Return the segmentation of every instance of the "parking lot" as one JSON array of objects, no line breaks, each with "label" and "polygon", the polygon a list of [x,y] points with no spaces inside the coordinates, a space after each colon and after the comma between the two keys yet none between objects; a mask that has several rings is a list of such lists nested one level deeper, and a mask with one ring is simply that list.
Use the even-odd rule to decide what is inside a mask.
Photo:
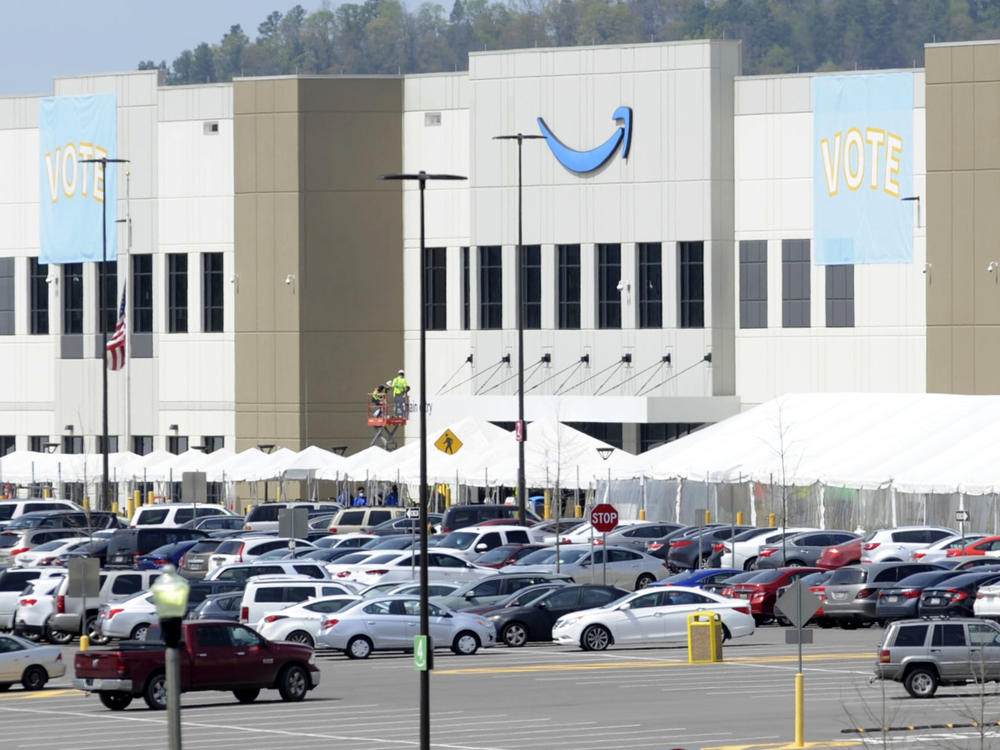
[{"label": "parking lot", "polygon": [[[441,750],[557,750],[612,748],[623,750],[678,748],[762,750],[789,747],[793,737],[793,676],[797,667],[795,646],[785,645],[785,628],[770,626],[727,646],[723,664],[689,665],[684,647],[613,648],[601,654],[548,645],[512,649],[500,646],[466,658],[439,651],[432,679],[432,746]],[[201,693],[183,696],[183,747],[240,750],[249,746],[279,749],[342,748],[369,750],[418,746],[419,682],[410,656],[387,654],[355,662],[338,655],[320,655],[324,683],[301,704],[285,704],[270,690],[253,705],[239,705],[226,693]],[[891,726],[969,723],[981,702],[977,688],[947,688],[931,701],[914,701],[895,683],[883,684],[868,682],[881,630],[815,630],[815,643],[805,646],[806,738],[811,748],[863,746],[857,734],[844,734],[849,727]],[[110,747],[166,747],[165,715],[148,711],[140,700],[120,714],[104,709],[97,700],[69,688],[69,675],[35,694],[16,688],[0,697],[0,718],[4,749],[106,750]],[[892,731],[889,745],[899,747],[915,743],[969,747],[976,730]],[[987,705],[997,702],[996,685],[987,685]]]}]

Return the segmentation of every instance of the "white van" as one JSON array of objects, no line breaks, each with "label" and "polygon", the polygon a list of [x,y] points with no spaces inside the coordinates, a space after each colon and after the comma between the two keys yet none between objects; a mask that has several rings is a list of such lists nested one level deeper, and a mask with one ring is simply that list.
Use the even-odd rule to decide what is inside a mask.
[{"label": "white van", "polygon": [[502,545],[511,544],[527,544],[532,543],[528,530],[524,526],[514,525],[488,525],[463,528],[450,533],[442,539],[435,549],[447,550],[459,555],[467,560],[472,561],[481,554]]},{"label": "white van", "polygon": [[341,595],[356,596],[356,590],[352,587],[344,586],[331,581],[320,581],[304,576],[259,576],[248,580],[240,606],[239,622],[246,624],[254,624],[268,613],[315,598]]},{"label": "white van", "polygon": [[333,514],[341,510],[342,506],[333,501],[321,502],[297,501],[295,502],[271,502],[255,505],[246,515],[245,531],[254,531],[275,532],[279,531],[279,517],[280,511],[286,509],[305,508],[310,517],[321,511]]},{"label": "white van", "polygon": [[79,511],[83,508],[72,501],[57,499],[39,498],[23,499],[0,500],[0,530],[8,523],[26,513],[38,511],[57,511],[70,510]]},{"label": "white van", "polygon": [[208,516],[230,516],[235,515],[221,505],[205,503],[162,503],[164,504],[144,505],[136,509],[129,523],[131,528],[142,526],[179,526],[192,520],[196,517],[200,518]]}]

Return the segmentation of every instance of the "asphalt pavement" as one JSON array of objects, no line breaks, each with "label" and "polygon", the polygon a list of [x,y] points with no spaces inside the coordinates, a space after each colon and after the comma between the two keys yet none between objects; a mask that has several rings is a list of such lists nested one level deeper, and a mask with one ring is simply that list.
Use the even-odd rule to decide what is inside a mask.
[{"label": "asphalt pavement", "polygon": [[[465,658],[439,650],[431,680],[431,737],[434,750],[777,750],[794,747],[794,676],[798,668],[796,646],[785,644],[785,628],[769,626],[725,646],[723,663],[689,664],[685,646],[614,648],[597,654],[545,643],[518,649],[496,647]],[[246,750],[247,746],[281,750],[402,750],[419,747],[419,681],[411,655],[381,654],[360,662],[321,652],[322,683],[302,704],[283,704],[275,691],[265,691],[253,705],[240,705],[228,693],[193,693],[182,696],[182,745],[189,750]],[[907,697],[901,685],[869,682],[881,630],[814,630],[815,642],[802,647],[806,705],[806,748],[922,746],[979,747],[979,729],[968,724],[1000,707],[997,686],[942,689],[935,699],[920,701]],[[103,750],[134,747],[166,748],[165,714],[148,710],[140,697],[124,712],[107,711],[96,698],[71,689],[69,674],[34,694],[16,687],[0,697],[0,745],[6,750]],[[891,726],[889,733],[853,731]],[[937,729],[911,730],[906,727],[930,725]],[[65,649],[69,665],[75,650]]]}]

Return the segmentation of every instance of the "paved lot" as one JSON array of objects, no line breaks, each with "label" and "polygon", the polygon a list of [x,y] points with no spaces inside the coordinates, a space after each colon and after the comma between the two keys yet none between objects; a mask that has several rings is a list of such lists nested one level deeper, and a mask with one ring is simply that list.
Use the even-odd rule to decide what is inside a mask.
[{"label": "paved lot", "polygon": [[[432,740],[435,750],[656,750],[679,747],[760,750],[790,747],[793,736],[793,676],[797,667],[795,647],[784,644],[784,628],[768,627],[727,647],[723,664],[689,665],[684,647],[616,648],[600,654],[547,645],[516,649],[498,647],[466,658],[439,651],[432,679]],[[225,693],[196,693],[183,697],[183,746],[189,750],[302,749],[401,750],[418,746],[418,678],[409,656],[381,655],[360,663],[332,655],[320,657],[324,683],[302,704],[283,704],[271,690],[253,705],[241,706]],[[981,704],[976,688],[942,690],[934,701],[915,701],[896,684],[876,685],[867,682],[881,630],[816,630],[814,644],[805,646],[806,736],[811,748],[862,746],[858,735],[841,732],[851,726],[876,727],[885,724],[969,723]],[[7,750],[97,750],[165,747],[165,715],[148,711],[140,698],[126,712],[109,712],[95,699],[68,688],[68,676],[39,693],[26,693],[17,688],[0,697],[0,746]],[[890,746],[908,745],[970,747],[975,730],[893,731]],[[1000,720],[1000,699],[995,685],[988,686],[986,719]],[[871,737],[871,746],[881,746],[881,737]]]}]

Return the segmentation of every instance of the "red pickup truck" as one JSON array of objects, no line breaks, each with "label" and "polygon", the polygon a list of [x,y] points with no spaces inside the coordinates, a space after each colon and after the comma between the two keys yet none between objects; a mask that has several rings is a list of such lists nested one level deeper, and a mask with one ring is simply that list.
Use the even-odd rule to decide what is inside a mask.
[{"label": "red pickup truck", "polygon": [[[284,701],[298,701],[319,684],[320,676],[311,647],[283,641],[269,641],[248,627],[232,622],[204,620],[183,623],[179,652],[181,692],[209,690],[232,691],[239,702],[249,703],[255,700],[261,689],[277,689]],[[103,705],[112,710],[124,710],[137,695],[142,695],[150,709],[166,708],[165,657],[164,643],[157,641],[123,641],[117,650],[95,650],[76,653],[74,687],[98,694]]]}]

